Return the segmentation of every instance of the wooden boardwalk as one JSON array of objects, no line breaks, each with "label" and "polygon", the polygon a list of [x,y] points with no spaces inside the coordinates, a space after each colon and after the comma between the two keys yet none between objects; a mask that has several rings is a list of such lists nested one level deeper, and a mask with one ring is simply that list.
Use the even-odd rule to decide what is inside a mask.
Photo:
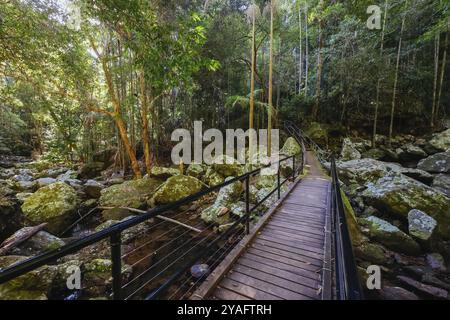
[{"label": "wooden boardwalk", "polygon": [[191,299],[253,300],[308,300],[331,299],[331,286],[330,255],[331,251],[329,198],[330,194],[330,181],[322,172],[316,158],[308,151],[307,158],[307,169],[310,173],[299,182],[297,181],[277,204],[252,230],[251,234],[244,238],[241,242],[214,271],[197,291],[192,295]]}]

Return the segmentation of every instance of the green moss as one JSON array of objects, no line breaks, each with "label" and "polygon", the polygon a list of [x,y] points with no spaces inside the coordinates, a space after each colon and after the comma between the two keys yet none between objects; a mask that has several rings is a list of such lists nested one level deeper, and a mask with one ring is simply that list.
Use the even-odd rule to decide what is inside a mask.
[{"label": "green moss", "polygon": [[361,232],[357,221],[356,216],[349,200],[343,191],[341,191],[342,200],[343,200],[344,209],[346,217],[347,225],[353,245],[356,246],[360,245],[362,241],[363,237],[363,236]]},{"label": "green moss", "polygon": [[99,201],[101,206],[112,207],[122,207],[139,208],[143,206],[157,188],[161,185],[161,181],[152,178],[148,179],[143,179],[128,181],[121,184],[114,185],[101,191],[101,196]]},{"label": "green moss", "polygon": [[157,190],[153,198],[153,204],[165,204],[174,202],[179,200],[183,198],[201,191],[205,186],[201,181],[193,177],[189,176],[182,175],[178,175],[170,178]]},{"label": "green moss", "polygon": [[296,138],[290,137],[289,137],[284,144],[281,150],[282,153],[287,155],[290,156],[296,155],[300,155],[302,151],[301,147],[295,139]]}]

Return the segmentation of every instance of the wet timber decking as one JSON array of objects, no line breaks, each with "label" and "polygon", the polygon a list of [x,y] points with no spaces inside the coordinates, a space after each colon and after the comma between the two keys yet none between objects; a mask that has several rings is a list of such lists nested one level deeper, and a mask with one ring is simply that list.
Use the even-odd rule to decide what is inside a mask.
[{"label": "wet timber decking", "polygon": [[329,208],[330,182],[320,169],[318,162],[311,152],[307,152],[307,176],[294,184],[287,193],[266,215],[212,273],[197,291],[192,295],[190,299],[251,300],[318,300],[331,298],[330,261],[330,213]]}]

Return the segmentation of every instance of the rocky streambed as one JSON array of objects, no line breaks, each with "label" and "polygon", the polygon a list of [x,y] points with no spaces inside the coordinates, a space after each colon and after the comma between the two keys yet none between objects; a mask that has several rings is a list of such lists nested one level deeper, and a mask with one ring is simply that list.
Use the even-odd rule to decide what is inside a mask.
[{"label": "rocky streambed", "polygon": [[[149,208],[173,202],[242,174],[256,166],[241,166],[234,158],[218,159],[211,165],[190,165],[184,172],[172,167],[153,167],[150,175],[138,180],[132,180],[115,171],[110,160],[115,152],[108,150],[95,156],[93,162],[83,166],[54,166],[47,162],[13,161],[0,160],[0,244],[0,269],[41,253],[61,246],[130,218]],[[16,279],[0,286],[0,299],[62,299],[66,298],[99,299],[109,298],[111,291],[111,271],[110,248],[108,241],[101,241],[74,254],[60,259],[51,265],[42,267]],[[169,252],[176,256],[177,247],[198,236],[196,232],[172,223],[155,219],[138,225],[125,231],[122,235],[123,271],[124,282],[131,280],[144,270],[166,258]],[[245,213],[244,183],[236,182],[215,193],[204,197],[188,206],[174,212],[168,212],[167,217],[200,230],[206,230],[202,236],[223,232]],[[251,181],[250,200],[253,205],[267,196],[277,184],[277,171],[266,171],[264,176],[256,176]],[[82,276],[82,290],[68,290],[66,281],[73,267],[80,268]],[[293,138],[288,138],[280,153],[281,157],[301,153],[301,148]],[[253,214],[255,220],[276,200],[274,195]],[[285,162],[281,168],[283,178],[292,175],[292,162]],[[258,154],[258,165],[267,164],[270,159]],[[148,291],[155,287],[164,277],[147,286]]]},{"label": "rocky streambed", "polygon": [[398,136],[389,146],[386,137],[381,136],[377,138],[378,148],[372,150],[370,141],[346,138],[342,147],[341,158],[337,165],[345,193],[351,201],[347,203],[346,210],[361,276],[364,282],[367,278],[366,268],[370,265],[380,265],[382,272],[382,290],[367,290],[368,297],[390,299],[449,299],[450,285],[450,144],[450,129],[425,139],[411,136]]}]

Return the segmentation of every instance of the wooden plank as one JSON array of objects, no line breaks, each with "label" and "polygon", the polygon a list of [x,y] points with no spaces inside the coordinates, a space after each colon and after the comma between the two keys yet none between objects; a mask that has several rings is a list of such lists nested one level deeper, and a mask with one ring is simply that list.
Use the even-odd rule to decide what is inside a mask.
[{"label": "wooden plank", "polygon": [[303,227],[296,225],[284,223],[277,222],[275,221],[271,221],[270,224],[271,227],[277,227],[281,229],[286,229],[301,233],[313,239],[319,240],[323,240],[323,230],[320,234],[320,231],[315,230],[311,228]]},{"label": "wooden plank", "polygon": [[270,228],[265,228],[268,232],[272,232],[277,233],[283,232],[287,234],[295,234],[296,238],[296,239],[316,248],[323,248],[324,242],[323,240],[312,239],[306,235],[298,233],[295,233],[295,231],[276,227],[277,226],[270,226]]},{"label": "wooden plank", "polygon": [[226,288],[218,287],[214,292],[214,297],[220,300],[252,300],[252,299],[248,297],[237,293],[227,289]]},{"label": "wooden plank", "polygon": [[306,251],[302,249],[286,245],[275,241],[263,239],[258,238],[254,245],[258,244],[263,246],[281,250],[283,250],[287,253],[294,254],[302,257],[306,261],[315,265],[322,267],[323,263],[323,255],[321,256],[316,253],[310,251]]},{"label": "wooden plank", "polygon": [[270,257],[266,256],[260,256],[250,252],[245,253],[241,258],[243,260],[248,260],[260,263],[260,264],[265,265],[282,270],[283,270],[317,281],[321,279],[321,275],[317,273],[317,269],[316,271],[307,270],[300,267],[296,264],[289,264],[280,260],[275,260]]},{"label": "wooden plank", "polygon": [[301,255],[300,251],[291,252],[295,250],[286,250],[280,246],[274,243],[269,243],[263,240],[258,240],[257,242],[253,243],[253,247],[265,251],[278,254],[284,256],[313,265],[317,267],[322,267],[322,261],[314,258],[308,257],[303,251]]},{"label": "wooden plank", "polygon": [[271,226],[268,226],[267,230],[272,230],[283,231],[287,233],[290,233],[298,235],[299,237],[303,237],[303,239],[312,243],[323,244],[323,237],[319,238],[318,237],[314,237],[310,234],[305,232],[303,232],[290,228],[281,227],[277,225],[273,224],[269,225]]},{"label": "wooden plank", "polygon": [[280,297],[263,291],[258,288],[252,287],[234,280],[226,277],[220,284],[220,287],[225,288],[240,295],[246,296],[250,299],[259,300],[284,300]]},{"label": "wooden plank", "polygon": [[233,272],[229,274],[228,273],[227,278],[244,284],[253,288],[257,288],[260,290],[287,300],[311,300],[311,298],[305,295],[300,294],[275,285],[269,283],[259,279],[253,278],[238,272]]},{"label": "wooden plank", "polygon": [[[318,299],[319,283],[316,283],[316,288],[312,288],[277,276],[266,272],[247,267],[238,263],[233,268],[234,272],[250,277],[250,278],[260,280],[265,282],[269,285],[266,287],[277,287],[282,288],[312,299]],[[261,288],[265,291],[265,286]]]},{"label": "wooden plank", "polygon": [[298,268],[299,268],[316,273],[320,271],[320,267],[315,266],[309,263],[292,258],[281,255],[263,250],[256,248],[249,248],[248,252],[246,253],[251,254],[264,258],[271,259],[273,259],[272,260],[281,262],[285,264],[294,266]]},{"label": "wooden plank", "polygon": [[283,238],[277,235],[271,234],[260,234],[259,238],[265,240],[278,243],[282,245],[299,249],[309,252],[308,255],[310,254],[316,256],[320,260],[323,256],[323,249],[321,250],[318,248],[312,248],[308,245],[303,243],[286,238]]},{"label": "wooden plank", "polygon": [[275,237],[279,239],[292,240],[296,241],[296,246],[298,242],[299,245],[307,246],[309,249],[311,251],[319,253],[323,253],[323,243],[321,242],[311,242],[309,238],[305,237],[302,235],[297,234],[274,229],[265,228],[261,233],[262,234]]},{"label": "wooden plank", "polygon": [[234,270],[235,269],[238,271],[235,267],[239,265],[248,268],[250,268],[250,272],[254,271],[261,272],[281,278],[310,288],[316,290],[317,290],[320,284],[319,279],[313,279],[296,274],[285,270],[272,267],[271,266],[250,260],[244,257],[242,257],[235,266]]},{"label": "wooden plank", "polygon": [[272,218],[271,221],[275,221],[285,223],[289,223],[306,227],[310,226],[310,227],[319,229],[323,229],[324,225],[324,223],[320,222],[309,221],[305,221],[305,219],[293,218],[286,216],[277,215],[277,216]]}]

